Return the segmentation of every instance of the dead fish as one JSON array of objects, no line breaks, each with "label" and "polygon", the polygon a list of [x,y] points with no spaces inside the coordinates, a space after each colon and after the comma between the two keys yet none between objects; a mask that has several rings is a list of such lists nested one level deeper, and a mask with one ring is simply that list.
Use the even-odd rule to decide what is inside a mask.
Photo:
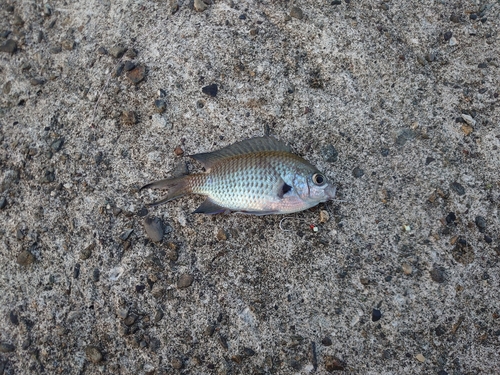
[{"label": "dead fish", "polygon": [[310,208],[335,197],[336,188],[328,178],[309,162],[294,154],[288,145],[272,137],[258,137],[242,141],[213,152],[193,155],[191,157],[203,165],[206,172],[152,182],[140,188],[168,189],[168,194],[164,199],[150,204],[158,205],[188,194],[199,194],[208,197],[193,213],[213,214],[231,211],[257,215],[293,213]]}]

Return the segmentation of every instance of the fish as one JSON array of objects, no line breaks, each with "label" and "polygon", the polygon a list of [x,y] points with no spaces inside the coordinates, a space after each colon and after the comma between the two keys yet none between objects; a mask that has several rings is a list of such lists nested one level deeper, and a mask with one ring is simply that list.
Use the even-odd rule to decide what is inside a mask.
[{"label": "fish", "polygon": [[188,194],[196,194],[206,196],[205,200],[193,213],[213,214],[235,212],[253,215],[288,214],[305,210],[335,198],[336,188],[330,179],[313,165],[293,152],[288,144],[269,136],[251,138],[235,143],[216,151],[189,156],[205,168],[205,172],[151,182],[139,189],[168,189],[166,197],[148,205],[153,206],[165,203]]}]

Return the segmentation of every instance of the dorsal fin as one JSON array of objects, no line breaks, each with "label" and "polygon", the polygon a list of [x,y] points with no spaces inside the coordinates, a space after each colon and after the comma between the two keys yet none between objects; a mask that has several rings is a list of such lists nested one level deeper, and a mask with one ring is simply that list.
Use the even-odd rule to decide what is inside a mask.
[{"label": "dorsal fin", "polygon": [[238,142],[213,152],[191,155],[191,157],[202,164],[206,169],[210,169],[215,164],[224,159],[232,156],[248,154],[253,152],[270,151],[277,151],[292,152],[290,147],[288,145],[281,141],[271,137],[266,136],[264,137],[257,137]]}]

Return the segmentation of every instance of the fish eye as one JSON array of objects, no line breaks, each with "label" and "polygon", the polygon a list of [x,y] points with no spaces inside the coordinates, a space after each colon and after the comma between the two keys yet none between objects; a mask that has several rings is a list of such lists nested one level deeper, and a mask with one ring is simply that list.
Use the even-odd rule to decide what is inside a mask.
[{"label": "fish eye", "polygon": [[320,173],[315,173],[312,177],[312,179],[313,183],[319,186],[323,185],[326,181],[326,180],[325,176]]}]

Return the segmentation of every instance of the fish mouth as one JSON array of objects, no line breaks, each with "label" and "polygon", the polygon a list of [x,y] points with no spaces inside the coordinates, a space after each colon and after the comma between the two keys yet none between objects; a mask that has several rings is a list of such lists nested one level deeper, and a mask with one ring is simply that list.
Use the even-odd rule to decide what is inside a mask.
[{"label": "fish mouth", "polygon": [[329,200],[333,200],[335,198],[336,194],[336,186],[330,185],[325,190],[325,194],[327,195],[328,199]]}]

